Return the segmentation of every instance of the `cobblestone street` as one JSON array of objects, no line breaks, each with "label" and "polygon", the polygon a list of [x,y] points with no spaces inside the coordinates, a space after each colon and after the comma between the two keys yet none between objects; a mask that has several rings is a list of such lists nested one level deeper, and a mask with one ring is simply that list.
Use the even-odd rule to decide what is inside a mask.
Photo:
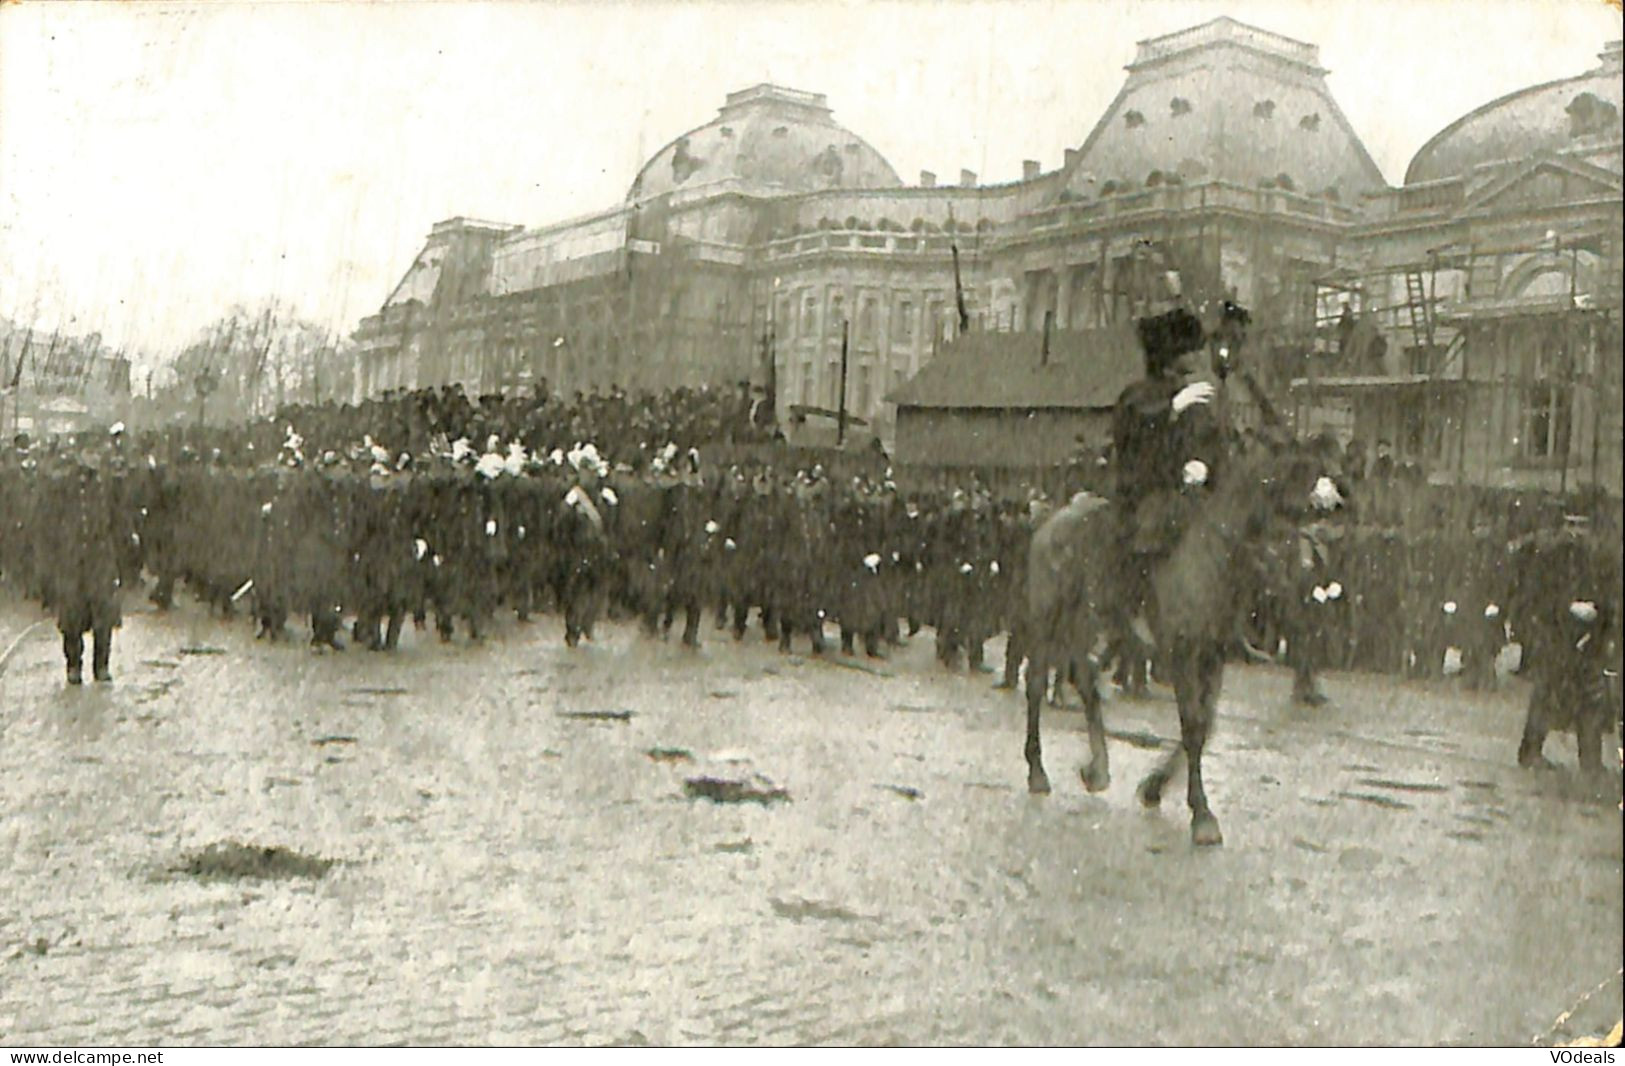
[{"label": "cobblestone street", "polygon": [[[1571,737],[1548,744],[1564,774],[1527,774],[1514,766],[1524,688],[1487,695],[1334,674],[1326,709],[1289,708],[1285,673],[1248,667],[1230,673],[1207,780],[1226,846],[1193,852],[1181,786],[1158,813],[1139,809],[1133,788],[1156,755],[1144,744],[1112,742],[1113,785],[1089,796],[1075,771],[1087,754],[1080,713],[1048,711],[1045,755],[1057,790],[1045,799],[1026,795],[1021,702],[979,675],[947,675],[932,663],[927,633],[887,663],[781,656],[753,635],[743,646],[714,633],[698,655],[609,626],[597,644],[567,651],[556,618],[502,627],[480,647],[408,632],[399,655],[313,654],[300,643],[270,646],[188,604],[170,615],[132,614],[118,636],[112,686],[65,687],[55,634],[47,624],[22,641],[0,676],[0,1039],[9,1044],[500,1043],[1525,1044],[1604,1032],[1619,1016],[1622,858],[1620,812],[1575,788]],[[184,855],[230,840],[337,860],[321,879],[209,880],[174,872]],[[722,804],[684,797],[685,778],[754,774],[789,792],[788,803]],[[1178,734],[1167,692],[1152,702],[1107,704],[1107,727],[1126,737]],[[0,653],[39,616],[13,601],[0,609]],[[1553,1022],[1601,984],[1565,1024]]]}]

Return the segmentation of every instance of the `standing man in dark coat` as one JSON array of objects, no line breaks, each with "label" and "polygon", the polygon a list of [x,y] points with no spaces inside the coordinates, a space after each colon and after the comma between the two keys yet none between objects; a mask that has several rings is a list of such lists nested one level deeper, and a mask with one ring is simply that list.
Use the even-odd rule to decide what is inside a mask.
[{"label": "standing man in dark coat", "polygon": [[83,639],[86,631],[93,633],[93,671],[96,681],[111,681],[110,665],[113,629],[121,623],[119,562],[122,541],[116,529],[113,506],[97,467],[97,457],[87,452],[52,484],[51,523],[56,549],[51,586],[51,600],[62,637],[69,685],[83,683]]}]

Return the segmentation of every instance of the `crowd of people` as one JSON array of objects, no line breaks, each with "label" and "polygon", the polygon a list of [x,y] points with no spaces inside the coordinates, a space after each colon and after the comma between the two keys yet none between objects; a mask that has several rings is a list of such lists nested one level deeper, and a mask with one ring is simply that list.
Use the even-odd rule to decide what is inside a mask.
[{"label": "crowd of people", "polygon": [[[448,640],[481,638],[501,611],[525,620],[550,609],[562,617],[567,643],[590,638],[603,616],[637,617],[650,635],[679,630],[682,642],[699,645],[703,616],[741,640],[754,620],[785,651],[799,639],[821,654],[830,626],[846,651],[879,656],[929,626],[942,664],[990,672],[985,650],[995,636],[1011,633],[1001,685],[1013,686],[1020,663],[1026,543],[1056,501],[1034,488],[996,496],[973,479],[900,489],[889,470],[831,474],[819,465],[788,466],[744,387],[736,395],[699,389],[636,397],[619,392],[551,402],[467,397],[454,390],[418,390],[359,405],[284,409],[278,418],[233,430],[116,432],[40,445],[19,438],[0,460],[0,577],[57,613],[70,682],[82,681],[83,634],[93,635],[93,676],[107,681],[120,600],[140,589],[166,609],[182,586],[218,613],[251,617],[261,637],[281,640],[301,620],[314,647],[394,650],[408,619]],[[1616,656],[1618,545],[1553,511],[1547,519],[1482,512],[1462,531],[1427,522],[1369,521],[1382,508],[1354,506],[1265,551],[1248,633],[1257,651],[1285,655],[1295,668],[1295,697],[1318,702],[1317,670],[1332,668],[1437,676],[1461,672],[1472,684],[1493,684],[1497,655],[1518,640],[1527,660],[1574,657],[1575,627],[1598,635],[1577,648],[1584,656]],[[707,463],[702,456],[720,444],[759,446],[743,462]],[[1380,494],[1383,477],[1353,477],[1351,501]],[[1092,463],[1082,463],[1066,491],[1100,484]],[[1134,686],[1144,664],[1121,662],[1119,680]]]}]

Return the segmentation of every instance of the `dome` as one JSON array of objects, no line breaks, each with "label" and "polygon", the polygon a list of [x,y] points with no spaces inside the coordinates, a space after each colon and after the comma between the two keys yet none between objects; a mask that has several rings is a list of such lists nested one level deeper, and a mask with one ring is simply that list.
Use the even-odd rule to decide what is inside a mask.
[{"label": "dome", "polygon": [[[1568,152],[1621,142],[1621,42],[1612,42],[1602,54],[1603,65],[1587,74],[1527,88],[1500,98],[1463,116],[1429,140],[1414,156],[1405,176],[1406,185],[1462,176],[1478,166],[1522,160],[1537,154]],[[1617,149],[1610,167],[1620,169]]]},{"label": "dome", "polygon": [[630,201],[641,201],[673,192],[735,181],[752,191],[774,194],[800,193],[836,188],[894,188],[903,184],[889,163],[865,141],[833,121],[825,96],[769,85],[762,85],[729,94],[716,119],[678,138],[655,155],[641,170],[627,195]]},{"label": "dome", "polygon": [[1122,89],[1083,145],[1066,186],[1068,194],[1085,197],[1167,183],[1219,180],[1249,187],[1268,185],[1314,196],[1327,194],[1352,202],[1359,194],[1386,188],[1382,174],[1332,98],[1314,46],[1251,27],[1227,17],[1141,43]]}]

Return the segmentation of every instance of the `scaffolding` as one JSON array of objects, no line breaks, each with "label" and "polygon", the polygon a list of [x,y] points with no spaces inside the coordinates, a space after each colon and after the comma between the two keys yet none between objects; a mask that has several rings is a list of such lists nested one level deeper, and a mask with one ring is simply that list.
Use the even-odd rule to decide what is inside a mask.
[{"label": "scaffolding", "polygon": [[[1316,315],[1309,335],[1298,338],[1306,369],[1293,385],[1322,424],[1332,418],[1321,402],[1328,393],[1385,395],[1389,411],[1378,424],[1394,425],[1400,411],[1410,422],[1406,441],[1393,441],[1403,454],[1453,481],[1466,481],[1471,466],[1467,440],[1475,424],[1488,436],[1491,422],[1512,441],[1511,466],[1544,479],[1564,495],[1583,481],[1602,486],[1603,440],[1621,436],[1605,419],[1620,406],[1617,357],[1620,319],[1621,243],[1617,230],[1605,227],[1590,232],[1501,245],[1471,244],[1431,248],[1422,259],[1343,270],[1313,279]],[[1526,285],[1545,274],[1567,274],[1567,291],[1503,297],[1499,290],[1518,272]],[[1300,431],[1313,431],[1312,421],[1299,403]],[[1523,262],[1517,271],[1502,273],[1509,257]],[[1588,434],[1576,420],[1589,414]],[[1582,289],[1581,277],[1589,271],[1592,283]],[[1409,342],[1397,353],[1389,345]]]}]

